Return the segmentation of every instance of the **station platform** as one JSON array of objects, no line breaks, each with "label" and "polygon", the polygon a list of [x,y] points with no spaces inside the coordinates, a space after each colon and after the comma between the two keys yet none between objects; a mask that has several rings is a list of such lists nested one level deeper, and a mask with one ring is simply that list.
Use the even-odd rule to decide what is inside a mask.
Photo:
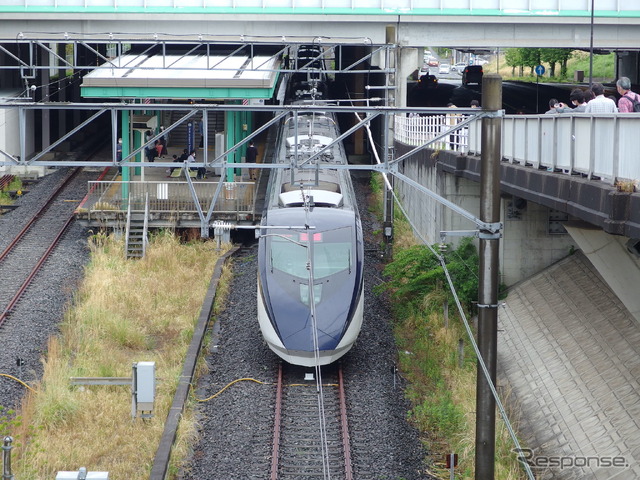
[{"label": "station platform", "polygon": [[[218,192],[208,224],[213,228],[214,222],[222,221],[234,224],[254,224],[260,221],[261,213],[256,207],[258,184],[261,178],[260,172],[250,172],[246,169],[236,169],[235,181],[229,182],[221,178],[219,170],[208,168],[204,179],[195,179],[195,170],[185,169],[183,163],[176,163],[173,172],[169,168],[151,166],[129,167],[129,181],[124,181],[117,167],[110,167],[100,180],[88,182],[86,199],[76,211],[76,219],[85,227],[123,229],[126,225],[128,212],[143,213],[147,209],[148,228],[201,228],[203,219],[211,209],[211,203]],[[183,147],[168,148],[168,154],[152,163],[172,162],[172,154],[182,154]],[[191,174],[188,179],[184,172]]]}]

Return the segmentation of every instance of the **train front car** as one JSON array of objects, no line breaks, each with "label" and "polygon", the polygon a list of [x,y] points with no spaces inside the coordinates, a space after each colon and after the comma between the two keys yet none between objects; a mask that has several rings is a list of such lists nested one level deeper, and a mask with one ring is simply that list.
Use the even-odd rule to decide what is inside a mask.
[{"label": "train front car", "polygon": [[259,251],[260,276],[258,299],[258,317],[263,336],[270,348],[288,363],[305,366],[325,365],[333,362],[347,353],[357,339],[363,321],[363,249],[360,223],[354,212],[325,208],[314,208],[306,214],[302,207],[269,212],[268,225],[312,225],[315,229],[273,230],[262,239]]},{"label": "train front car", "polygon": [[357,339],[363,320],[363,242],[361,224],[349,171],[343,168],[331,168],[347,165],[343,144],[333,142],[339,135],[334,119],[323,114],[302,114],[285,122],[276,159],[287,167],[271,171],[267,204],[262,222],[259,246],[258,319],[263,336],[270,348],[288,363],[304,366],[326,365],[335,361],[348,352]]}]

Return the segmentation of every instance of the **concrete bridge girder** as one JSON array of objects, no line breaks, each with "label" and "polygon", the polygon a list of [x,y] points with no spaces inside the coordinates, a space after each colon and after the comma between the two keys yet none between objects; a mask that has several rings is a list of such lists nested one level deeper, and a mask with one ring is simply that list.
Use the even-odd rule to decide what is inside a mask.
[{"label": "concrete bridge girder", "polygon": [[[243,36],[269,37],[282,36],[301,39],[326,38],[354,38],[354,33],[377,45],[387,41],[386,28],[393,25],[398,31],[398,42],[401,46],[468,47],[529,47],[533,45],[541,47],[590,48],[590,17],[524,15],[520,16],[412,15],[325,15],[321,16],[300,14],[293,15],[279,14],[260,15],[244,14],[206,14],[134,13],[122,14],[100,13],[21,13],[7,12],[0,23],[0,41],[15,41],[21,32],[27,39],[31,32],[38,32],[37,36],[42,39],[48,32],[53,35],[81,33],[96,39],[101,33],[105,38],[113,32],[118,32],[141,39],[157,36],[168,39],[172,36],[185,40],[184,31],[193,32],[197,35],[236,38]],[[638,30],[640,18],[628,17],[597,17],[594,24],[595,47],[607,49],[636,49],[638,44]]]},{"label": "concrete bridge girder", "polygon": [[637,287],[640,282],[640,258],[629,251],[625,244],[627,238],[608,234],[589,225],[570,224],[565,227],[573,239],[598,271],[605,281],[633,316],[640,322],[640,298],[637,293]]}]

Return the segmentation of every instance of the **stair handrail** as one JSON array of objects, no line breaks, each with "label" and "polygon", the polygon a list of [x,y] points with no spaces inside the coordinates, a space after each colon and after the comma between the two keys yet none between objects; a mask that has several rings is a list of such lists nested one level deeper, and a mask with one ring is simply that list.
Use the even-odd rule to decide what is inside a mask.
[{"label": "stair handrail", "polygon": [[144,222],[143,227],[142,250],[142,257],[144,258],[146,254],[146,249],[148,242],[148,228],[149,206],[149,194],[148,190],[145,194],[145,201]]},{"label": "stair handrail", "polygon": [[128,197],[127,218],[125,234],[125,259],[128,259],[129,255],[129,240],[131,221],[131,198],[130,191]]}]

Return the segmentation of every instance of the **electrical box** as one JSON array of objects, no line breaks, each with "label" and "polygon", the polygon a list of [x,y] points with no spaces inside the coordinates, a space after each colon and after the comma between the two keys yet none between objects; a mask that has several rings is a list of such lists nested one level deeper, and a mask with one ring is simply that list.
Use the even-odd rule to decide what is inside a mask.
[{"label": "electrical box", "polygon": [[54,480],[109,480],[109,472],[87,472],[86,468],[82,467],[77,471],[59,471],[56,476]]},{"label": "electrical box", "polygon": [[133,396],[134,410],[132,413],[135,417],[139,412],[141,417],[146,418],[151,417],[151,412],[153,411],[155,395],[155,362],[137,362],[133,367]]}]

